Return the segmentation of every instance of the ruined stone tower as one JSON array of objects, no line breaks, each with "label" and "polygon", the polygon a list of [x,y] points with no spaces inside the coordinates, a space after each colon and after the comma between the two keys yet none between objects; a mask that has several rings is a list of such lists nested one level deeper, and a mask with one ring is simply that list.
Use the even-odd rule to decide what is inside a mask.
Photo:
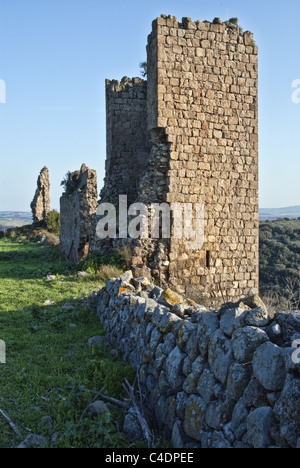
[{"label": "ruined stone tower", "polygon": [[[258,51],[251,32],[243,33],[235,20],[224,23],[217,19],[213,23],[184,19],[180,22],[174,17],[163,16],[154,20],[147,44],[147,83],[137,79],[106,83],[108,135],[106,177],[101,197],[114,203],[118,195],[130,193],[130,201],[181,203],[204,203],[204,226],[205,242],[201,250],[187,250],[185,239],[155,240],[136,241],[132,243],[132,265],[136,275],[146,274],[184,293],[207,297],[222,302],[258,292],[258,230],[259,226],[258,203]],[[94,249],[101,249],[101,242],[94,240]]]},{"label": "ruined stone tower", "polygon": [[150,135],[147,129],[147,121],[145,117],[147,114],[147,82],[139,78],[130,79],[125,76],[121,82],[106,80],[106,105],[107,119],[106,130],[107,138],[106,142],[107,146],[106,173],[105,183],[101,193],[101,201],[118,201],[119,194],[127,194],[129,203],[133,203],[137,198],[138,189],[140,176],[146,169],[151,148]]},{"label": "ruined stone tower", "polygon": [[50,211],[50,186],[49,171],[46,165],[41,171],[38,177],[37,184],[37,188],[33,199],[30,206],[31,206],[32,214],[33,218],[33,222],[39,222],[45,220],[47,216]]},{"label": "ruined stone tower", "polygon": [[96,211],[98,195],[97,190],[97,175],[95,170],[91,170],[83,163],[80,170],[68,174],[66,179],[62,183],[65,187],[65,191],[60,199],[61,228],[60,229],[60,248],[69,261],[78,262],[84,258],[88,253],[90,241],[90,233],[91,215]]}]

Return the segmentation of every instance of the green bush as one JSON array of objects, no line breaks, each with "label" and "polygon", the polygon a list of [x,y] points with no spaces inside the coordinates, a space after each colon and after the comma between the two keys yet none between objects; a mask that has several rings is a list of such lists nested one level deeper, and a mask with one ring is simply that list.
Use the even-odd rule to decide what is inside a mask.
[{"label": "green bush", "polygon": [[109,265],[117,268],[121,270],[124,268],[123,260],[120,256],[118,252],[105,253],[99,252],[95,252],[91,254],[84,260],[79,264],[81,269],[87,271],[91,274],[95,274],[101,267],[105,265]]},{"label": "green bush", "polygon": [[60,232],[60,213],[55,210],[51,210],[46,217],[46,226],[48,231],[55,234],[59,234]]}]

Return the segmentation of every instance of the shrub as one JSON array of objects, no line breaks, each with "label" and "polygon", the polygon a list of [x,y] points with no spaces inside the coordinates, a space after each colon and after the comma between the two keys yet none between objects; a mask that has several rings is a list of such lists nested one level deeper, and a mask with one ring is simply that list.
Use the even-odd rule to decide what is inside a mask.
[{"label": "shrub", "polygon": [[129,270],[131,269],[132,265],[132,255],[131,248],[128,246],[123,246],[118,250],[118,254],[120,258],[121,263],[124,269]]},{"label": "shrub", "polygon": [[117,278],[122,275],[122,271],[118,268],[116,266],[110,265],[102,265],[96,273],[97,277],[104,282],[105,282],[111,278]]},{"label": "shrub", "polygon": [[91,274],[95,274],[102,266],[107,265],[115,267],[118,269],[122,269],[123,263],[121,258],[118,252],[105,253],[99,252],[95,252],[91,254],[78,265],[81,270],[87,271]]},{"label": "shrub", "polygon": [[48,231],[54,234],[57,234],[57,236],[60,232],[60,213],[55,210],[51,210],[46,217],[46,226]]}]

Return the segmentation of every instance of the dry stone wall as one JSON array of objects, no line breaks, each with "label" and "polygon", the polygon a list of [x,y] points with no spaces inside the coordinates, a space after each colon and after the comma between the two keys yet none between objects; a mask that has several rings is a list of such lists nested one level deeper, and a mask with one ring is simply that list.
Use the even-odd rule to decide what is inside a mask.
[{"label": "dry stone wall", "polygon": [[[175,17],[163,15],[154,21],[147,45],[147,83],[138,79],[106,82],[107,102],[107,152],[106,177],[100,200],[117,204],[118,196],[128,194],[129,202],[191,204],[194,210],[197,203],[204,204],[204,225],[205,243],[200,250],[188,250],[185,238],[178,239],[172,234],[168,242],[156,240],[132,242],[132,268],[136,276],[143,274],[151,276],[162,285],[170,285],[181,293],[208,298],[217,303],[236,299],[245,295],[258,293],[258,231],[259,227],[258,198],[258,52],[251,32],[243,33],[234,19],[223,24],[218,18],[211,22],[193,21],[184,17],[180,23]],[[93,250],[101,250],[105,244],[93,235]],[[114,241],[109,244],[115,248],[121,243]]]},{"label": "dry stone wall", "polygon": [[31,203],[31,207],[33,219],[34,223],[46,220],[47,215],[50,211],[50,186],[49,171],[46,165],[41,171],[38,177],[37,184],[37,188],[33,199]]},{"label": "dry stone wall", "polygon": [[126,360],[137,367],[143,391],[148,395],[149,406],[154,412],[157,423],[166,436],[171,438],[174,448],[265,448],[269,447],[296,448],[300,443],[300,353],[292,347],[294,340],[300,339],[300,312],[282,312],[271,318],[258,296],[247,297],[234,303],[229,303],[216,310],[209,310],[171,291],[162,289],[152,284],[145,278],[134,279],[131,272],[126,272],[122,277],[109,280],[102,290],[94,293],[94,301],[98,316],[106,328],[108,342],[114,346],[119,346]]},{"label": "dry stone wall", "polygon": [[65,192],[60,199],[61,228],[60,235],[60,246],[62,251],[69,261],[78,262],[84,258],[88,253],[90,244],[91,224],[91,215],[96,212],[98,196],[97,189],[97,175],[95,170],[92,170],[83,164],[80,170],[69,174],[68,178],[65,182]]}]

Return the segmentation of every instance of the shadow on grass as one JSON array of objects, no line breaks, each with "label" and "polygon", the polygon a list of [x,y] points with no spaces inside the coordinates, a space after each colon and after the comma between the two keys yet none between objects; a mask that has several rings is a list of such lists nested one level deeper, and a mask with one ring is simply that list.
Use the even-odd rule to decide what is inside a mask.
[{"label": "shadow on grass", "polygon": [[[33,303],[25,309],[15,310],[7,317],[8,322],[3,329],[7,353],[7,363],[0,368],[0,378],[2,382],[1,395],[1,406],[12,418],[24,436],[30,431],[45,436],[49,441],[55,432],[60,434],[59,446],[99,446],[99,420],[87,411],[88,405],[97,395],[100,390],[115,399],[125,397],[122,385],[126,377],[132,383],[137,371],[123,361],[121,353],[111,353],[111,349],[103,342],[96,346],[89,346],[88,339],[96,335],[104,336],[106,334],[95,312],[90,298],[79,298],[66,304],[65,300],[60,301],[51,306],[43,306]],[[119,418],[118,425],[122,426],[123,418],[118,409],[114,409],[103,429],[104,442],[112,447],[121,442],[126,447],[131,442],[112,424],[113,418]],[[0,417],[0,447],[10,446],[12,442],[11,431]],[[41,427],[40,423],[42,416],[49,418],[50,414],[54,428]],[[17,445],[20,441],[14,440],[12,445]]]},{"label": "shadow on grass", "polygon": [[5,279],[9,278],[14,279],[41,279],[49,274],[55,275],[59,274],[63,275],[67,272],[70,274],[75,273],[80,270],[81,265],[72,263],[66,261],[62,253],[57,249],[53,247],[44,247],[34,244],[22,245],[22,244],[14,249],[0,252],[0,278]]}]

